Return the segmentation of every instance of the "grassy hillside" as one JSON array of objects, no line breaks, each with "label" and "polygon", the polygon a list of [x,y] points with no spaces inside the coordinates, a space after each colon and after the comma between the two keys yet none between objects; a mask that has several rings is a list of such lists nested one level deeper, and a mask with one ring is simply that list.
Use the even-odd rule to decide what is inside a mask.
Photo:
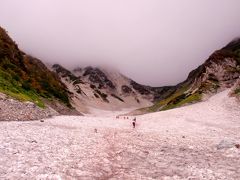
[{"label": "grassy hillside", "polygon": [[240,96],[240,87],[239,87],[235,89],[234,93],[239,96]]},{"label": "grassy hillside", "polygon": [[166,110],[171,109],[190,102],[199,100],[199,96],[193,95],[188,96],[183,93],[189,88],[185,87],[182,87],[178,89],[173,93],[165,99],[162,100],[157,102],[152,106],[148,109],[148,111],[153,112],[161,110]]},{"label": "grassy hillside", "polygon": [[233,95],[236,95],[239,99],[240,97],[240,80],[237,81],[239,82],[237,82],[235,87],[233,91]]},{"label": "grassy hillside", "polygon": [[46,98],[50,100],[54,97],[69,106],[70,105],[67,92],[65,87],[54,73],[48,70],[46,66],[39,60],[35,58],[26,55],[21,51],[19,49],[17,45],[8,35],[4,29],[0,27],[0,91],[11,96],[23,101],[31,101],[35,103],[41,107],[44,107],[44,105],[40,98]]}]

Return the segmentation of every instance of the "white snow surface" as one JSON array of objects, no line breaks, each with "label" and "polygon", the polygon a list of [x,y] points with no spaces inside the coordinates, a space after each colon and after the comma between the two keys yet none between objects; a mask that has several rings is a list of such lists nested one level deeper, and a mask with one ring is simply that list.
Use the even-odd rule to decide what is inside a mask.
[{"label": "white snow surface", "polygon": [[192,105],[167,111],[138,116],[136,129],[132,129],[132,117],[116,119],[118,112],[108,113],[101,111],[94,110],[96,116],[60,116],[49,119],[45,119],[44,122],[35,121],[27,122],[1,122],[0,131],[0,179],[101,179],[167,179],[240,179],[240,149],[234,146],[227,148],[217,149],[217,145],[222,141],[227,142],[233,142],[233,144],[240,144],[240,109],[239,105],[234,98],[228,97],[229,89],[212,97],[207,101]]}]

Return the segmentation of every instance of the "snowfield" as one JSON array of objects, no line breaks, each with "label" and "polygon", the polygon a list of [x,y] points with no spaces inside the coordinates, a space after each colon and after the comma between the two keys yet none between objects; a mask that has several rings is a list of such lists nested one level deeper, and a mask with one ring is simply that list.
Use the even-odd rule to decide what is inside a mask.
[{"label": "snowfield", "polygon": [[25,122],[0,122],[0,179],[101,179],[141,179],[145,180],[156,179],[229,179],[240,179],[240,150],[238,146],[240,143],[240,108],[238,103],[232,98],[228,97],[229,89],[212,97],[207,101],[192,105],[167,111],[149,114],[137,117],[137,124],[136,129],[133,129],[131,123],[132,117],[116,119],[117,112],[112,112],[112,116],[108,113],[99,113],[95,116],[75,117],[77,116],[61,116],[44,120],[44,122],[37,121]]}]

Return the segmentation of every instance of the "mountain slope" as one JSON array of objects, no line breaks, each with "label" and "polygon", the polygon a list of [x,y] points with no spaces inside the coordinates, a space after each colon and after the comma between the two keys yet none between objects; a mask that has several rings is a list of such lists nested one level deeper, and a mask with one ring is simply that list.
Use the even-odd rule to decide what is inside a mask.
[{"label": "mountain slope", "polygon": [[56,64],[53,65],[53,69],[58,75],[62,80],[63,83],[67,86],[69,91],[72,93],[71,98],[73,101],[73,106],[79,110],[88,113],[93,109],[114,110],[119,110],[127,108],[131,108],[134,109],[142,107],[146,107],[152,105],[152,103],[158,99],[162,99],[164,98],[173,91],[173,87],[152,87],[141,85],[119,73],[108,69],[100,68],[89,67],[81,68],[75,68],[74,70],[70,71],[60,65]]},{"label": "mountain slope", "polygon": [[235,88],[233,92],[237,97],[240,93],[240,85],[239,81],[240,73],[240,39],[236,39],[220,50],[215,52],[201,65],[190,73],[185,81],[175,86],[153,87],[142,85],[126,77],[120,73],[108,69],[91,67],[77,68],[69,71],[60,65],[56,64],[50,70],[39,60],[26,54],[20,50],[17,45],[8,35],[4,29],[0,27],[0,91],[11,96],[23,101],[31,101],[37,104],[38,106],[43,107],[47,104],[62,113],[64,108],[59,108],[55,102],[59,102],[69,107],[75,107],[79,112],[90,113],[95,109],[110,110],[117,110],[143,108],[136,113],[152,112],[174,108],[200,101],[209,96],[230,87],[234,86]]},{"label": "mountain slope", "polygon": [[37,59],[27,55],[19,49],[16,43],[9,37],[7,33],[4,29],[0,27],[0,91],[11,96],[24,101],[31,101],[42,107],[45,106],[42,98],[47,99],[50,101],[57,100],[61,102],[70,107],[70,101],[69,103],[68,93],[65,86],[56,75],[56,74],[50,71],[41,61]]},{"label": "mountain slope", "polygon": [[240,76],[240,40],[236,39],[220,50],[216,51],[201,65],[190,73],[185,81],[175,86],[157,87],[153,87],[141,85],[117,72],[112,72],[105,69],[89,67],[81,68],[77,68],[71,71],[67,70],[59,65],[55,65],[52,67],[72,93],[72,98],[76,106],[86,107],[90,106],[94,108],[113,110],[127,108],[143,108],[133,112],[133,114],[140,114],[144,113],[170,109],[201,101],[210,96],[226,89],[232,87],[236,84],[234,93],[239,94],[240,85],[236,83]]},{"label": "mountain slope", "polygon": [[[146,109],[143,109],[139,112],[153,112],[161,110],[166,110],[200,101],[209,96],[225,89],[233,86],[240,77],[240,40],[236,39],[230,43],[222,49],[215,52],[201,65],[196,69],[189,73],[188,77],[185,81],[181,83],[176,86],[176,90],[169,96],[165,99],[159,101],[152,106]],[[235,92],[239,94],[239,84],[236,88]]]}]

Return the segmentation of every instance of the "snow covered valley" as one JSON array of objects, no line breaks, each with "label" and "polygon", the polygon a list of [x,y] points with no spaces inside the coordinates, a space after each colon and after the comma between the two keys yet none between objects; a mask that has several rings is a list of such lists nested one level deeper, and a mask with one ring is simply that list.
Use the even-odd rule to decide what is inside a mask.
[{"label": "snow covered valley", "polygon": [[44,122],[37,121],[15,122],[0,122],[0,179],[105,179],[201,179],[240,179],[240,109],[239,105],[234,98],[228,98],[228,90],[212,97],[207,101],[184,107],[171,110],[138,116],[135,130],[132,126],[132,117],[124,118],[116,118],[116,112],[108,113],[106,117],[103,112],[95,116],[58,116],[49,119],[45,119]]}]

